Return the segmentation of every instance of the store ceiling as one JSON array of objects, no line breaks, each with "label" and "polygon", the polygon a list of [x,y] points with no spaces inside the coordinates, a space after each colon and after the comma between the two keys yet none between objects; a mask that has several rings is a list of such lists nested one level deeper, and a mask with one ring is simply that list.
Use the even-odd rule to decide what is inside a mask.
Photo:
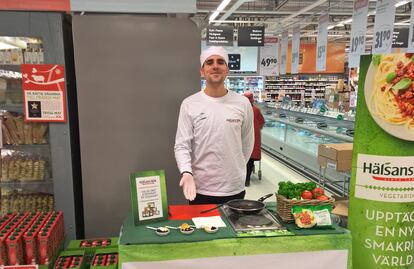
[{"label": "store ceiling", "polygon": [[[352,18],[353,6],[353,0],[256,0],[232,0],[229,4],[216,19],[221,22],[216,24],[237,26],[249,26],[258,25],[265,26],[265,34],[278,35],[284,30],[289,29],[291,35],[293,26],[299,24],[301,28],[301,35],[302,41],[307,41],[311,42],[315,40],[317,34],[318,18],[321,13],[328,11],[330,15],[330,24],[333,28],[329,30],[329,41],[342,42],[350,41],[351,23],[335,26],[340,22]],[[197,0],[197,13],[193,16],[193,20],[198,24],[201,29],[205,28],[209,23],[209,17],[217,8],[222,1],[220,0]],[[395,0],[396,3],[402,2],[400,6],[396,9],[395,27],[408,27],[410,18],[411,6],[411,1]],[[371,15],[368,19],[367,46],[372,38],[372,34],[375,16]],[[375,12],[376,1],[369,0],[369,12]]]}]

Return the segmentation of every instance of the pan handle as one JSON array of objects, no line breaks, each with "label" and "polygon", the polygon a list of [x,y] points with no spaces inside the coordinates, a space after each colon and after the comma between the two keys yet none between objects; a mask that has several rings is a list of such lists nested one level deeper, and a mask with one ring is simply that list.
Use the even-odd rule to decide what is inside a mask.
[{"label": "pan handle", "polygon": [[258,199],[259,202],[262,202],[268,198],[274,195],[273,194],[273,193],[269,194],[268,194]]},{"label": "pan handle", "polygon": [[201,211],[200,214],[202,214],[207,213],[223,206],[225,204],[220,204],[215,207],[205,210]]}]

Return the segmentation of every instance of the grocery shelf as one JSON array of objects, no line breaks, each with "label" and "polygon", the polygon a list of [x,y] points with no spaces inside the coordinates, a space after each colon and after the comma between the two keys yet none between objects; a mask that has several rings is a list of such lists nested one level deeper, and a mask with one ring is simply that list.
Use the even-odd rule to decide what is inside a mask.
[{"label": "grocery shelf", "polygon": [[3,110],[11,111],[13,112],[24,113],[24,109],[23,104],[0,104],[0,109]]},{"label": "grocery shelf", "polygon": [[[325,79],[318,77],[317,78],[310,76],[309,79],[296,79],[288,78],[270,79],[268,78],[264,80],[264,92],[272,91],[277,90],[300,90],[305,93],[306,96],[311,96],[317,98],[324,98],[325,94],[315,94],[316,92],[323,93],[325,92],[326,87],[336,83],[340,76],[328,75],[330,79]],[[308,104],[313,100],[309,98],[306,99],[302,97],[301,100],[306,104]],[[284,95],[290,95],[287,91]]]},{"label": "grocery shelf", "polygon": [[15,145],[3,144],[3,149],[9,149],[20,150],[29,148],[34,149],[38,149],[42,150],[49,149],[49,144],[27,144]]},{"label": "grocery shelf", "polygon": [[21,72],[21,65],[19,64],[20,65],[8,64],[1,64],[0,66],[0,70],[4,70],[17,72]]},{"label": "grocery shelf", "polygon": [[52,194],[54,193],[53,188],[53,180],[50,179],[41,181],[32,181],[29,179],[25,180],[15,181],[9,181],[11,182],[4,181],[0,182],[0,188],[21,189],[28,191],[44,193]]}]

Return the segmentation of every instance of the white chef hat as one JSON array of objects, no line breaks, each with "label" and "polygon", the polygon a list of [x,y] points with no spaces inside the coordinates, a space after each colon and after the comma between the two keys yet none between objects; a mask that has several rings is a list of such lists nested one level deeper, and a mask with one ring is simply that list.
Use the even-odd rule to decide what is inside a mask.
[{"label": "white chef hat", "polygon": [[227,65],[229,60],[227,51],[222,47],[216,46],[211,46],[203,51],[200,56],[200,63],[202,67],[203,65],[207,58],[208,58],[213,55],[217,55],[222,57],[225,61]]}]

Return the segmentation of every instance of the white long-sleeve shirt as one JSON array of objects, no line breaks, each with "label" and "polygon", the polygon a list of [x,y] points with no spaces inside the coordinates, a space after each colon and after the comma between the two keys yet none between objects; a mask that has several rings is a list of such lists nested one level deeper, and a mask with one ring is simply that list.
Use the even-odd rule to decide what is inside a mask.
[{"label": "white long-sleeve shirt", "polygon": [[186,98],[181,105],[175,143],[175,156],[180,172],[187,171],[192,172],[195,180],[197,194],[216,196],[226,196],[238,194],[244,190],[244,186],[246,174],[246,165],[252,153],[254,142],[253,114],[251,104],[246,97],[230,91],[225,96],[217,98],[211,97],[201,91]]}]

